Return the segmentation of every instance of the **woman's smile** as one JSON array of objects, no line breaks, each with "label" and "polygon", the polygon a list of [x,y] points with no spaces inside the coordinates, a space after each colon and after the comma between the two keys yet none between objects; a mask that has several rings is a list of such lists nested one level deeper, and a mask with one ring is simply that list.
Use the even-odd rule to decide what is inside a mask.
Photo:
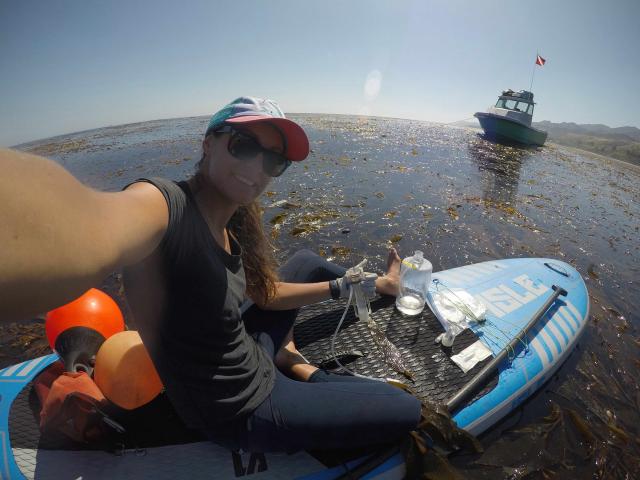
[{"label": "woman's smile", "polygon": [[241,175],[236,173],[237,174],[233,174],[233,178],[234,177],[240,182],[246,185],[251,187],[255,187],[256,185],[256,183],[249,179]]}]

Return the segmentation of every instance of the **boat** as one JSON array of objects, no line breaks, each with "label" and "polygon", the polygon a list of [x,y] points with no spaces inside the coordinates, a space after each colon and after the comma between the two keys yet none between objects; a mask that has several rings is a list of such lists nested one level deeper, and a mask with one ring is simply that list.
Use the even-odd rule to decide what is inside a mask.
[{"label": "boat", "polygon": [[[586,327],[589,315],[589,295],[580,273],[567,263],[549,258],[519,258],[487,261],[433,273],[429,289],[429,307],[417,316],[404,316],[394,306],[394,297],[380,297],[371,302],[371,317],[386,333],[387,338],[400,350],[413,379],[410,386],[415,394],[429,402],[446,405],[458,427],[474,435],[484,432],[541,388],[555,373],[573,351]],[[39,432],[37,412],[33,407],[32,384],[37,375],[59,359],[56,353],[0,369],[0,433],[3,462],[0,466],[0,477],[13,479],[84,478],[224,479],[250,475],[257,480],[285,478],[311,480],[347,478],[401,479],[406,477],[404,458],[398,451],[379,461],[381,452],[358,453],[353,457],[330,462],[313,452],[302,451],[292,454],[232,452],[211,442],[198,440],[123,447],[116,453],[87,445],[51,443]],[[340,321],[345,320],[336,338],[336,351],[361,352],[341,361],[350,369],[362,375],[394,379],[406,385],[409,380],[389,367],[375,347],[367,326],[349,309],[344,316],[346,300],[324,302],[301,309],[294,330],[296,345],[312,363],[319,364],[329,356],[331,339]],[[462,292],[486,306],[486,318],[457,333],[451,346],[433,342],[447,329],[434,302],[438,292],[450,292],[462,298]],[[465,356],[480,343],[491,352],[468,370],[461,370],[454,356]],[[471,392],[468,387],[496,359],[499,367]],[[460,393],[469,390],[469,398],[461,399]]]},{"label": "boat", "polygon": [[494,106],[488,108],[487,112],[477,112],[473,115],[478,119],[486,135],[499,141],[504,140],[530,146],[543,146],[547,137],[547,132],[531,127],[534,109],[534,96],[532,92],[523,90],[516,92],[509,89],[502,92]]}]

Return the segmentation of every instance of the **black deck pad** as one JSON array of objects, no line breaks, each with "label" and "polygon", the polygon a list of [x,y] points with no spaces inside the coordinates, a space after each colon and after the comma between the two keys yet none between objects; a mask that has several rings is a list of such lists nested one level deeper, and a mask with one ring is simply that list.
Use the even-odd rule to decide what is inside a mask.
[{"label": "black deck pad", "polygon": [[[445,402],[466,384],[490,359],[486,359],[465,374],[450,358],[478,340],[477,336],[468,329],[457,336],[451,349],[435,343],[435,338],[444,331],[434,314],[427,308],[417,316],[402,315],[394,306],[395,298],[383,297],[371,302],[372,318],[386,333],[387,338],[400,350],[406,365],[414,377],[414,382],[398,373],[385,363],[373,340],[366,323],[359,320],[355,315],[353,307],[349,309],[335,343],[336,352],[348,361],[342,364],[356,373],[372,377],[393,378],[410,387],[419,398],[435,403]],[[294,340],[299,350],[313,364],[326,363],[331,357],[330,342],[346,305],[346,300],[335,302],[325,302],[302,309],[297,318],[294,330]],[[484,390],[493,388],[497,382],[496,376]],[[349,352],[365,353],[365,356],[353,355],[349,359]]]}]

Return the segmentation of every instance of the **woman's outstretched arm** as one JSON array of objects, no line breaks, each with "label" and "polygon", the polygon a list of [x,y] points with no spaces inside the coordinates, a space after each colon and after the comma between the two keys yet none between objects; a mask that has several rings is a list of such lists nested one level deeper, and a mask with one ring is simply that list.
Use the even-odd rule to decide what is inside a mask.
[{"label": "woman's outstretched arm", "polygon": [[[329,282],[305,283],[297,283],[277,282],[276,296],[268,304],[259,304],[260,308],[268,310],[283,310],[297,308],[319,302],[331,298]],[[394,248],[388,251],[387,266],[385,274],[375,279],[375,289],[377,294],[397,296],[399,287],[400,258]]]},{"label": "woman's outstretched arm", "polygon": [[123,192],[107,193],[94,190],[82,184],[56,162],[21,152],[0,149],[0,263],[0,322],[26,318],[67,303],[102,281],[106,275],[121,267],[141,260],[151,253],[161,240],[168,222],[167,206],[161,192],[150,184],[136,184]]}]

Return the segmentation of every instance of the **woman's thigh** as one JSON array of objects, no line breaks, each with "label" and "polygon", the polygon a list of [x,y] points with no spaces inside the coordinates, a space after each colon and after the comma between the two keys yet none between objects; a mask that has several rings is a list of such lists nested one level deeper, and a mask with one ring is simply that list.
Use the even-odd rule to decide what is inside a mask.
[{"label": "woman's thigh", "polygon": [[295,381],[277,372],[276,383],[270,396],[251,415],[248,422],[248,449],[254,451],[293,451],[301,449],[328,448],[341,448],[388,443],[398,440],[417,426],[420,416],[420,402],[414,397],[386,383],[373,380],[341,381],[315,383]]}]

